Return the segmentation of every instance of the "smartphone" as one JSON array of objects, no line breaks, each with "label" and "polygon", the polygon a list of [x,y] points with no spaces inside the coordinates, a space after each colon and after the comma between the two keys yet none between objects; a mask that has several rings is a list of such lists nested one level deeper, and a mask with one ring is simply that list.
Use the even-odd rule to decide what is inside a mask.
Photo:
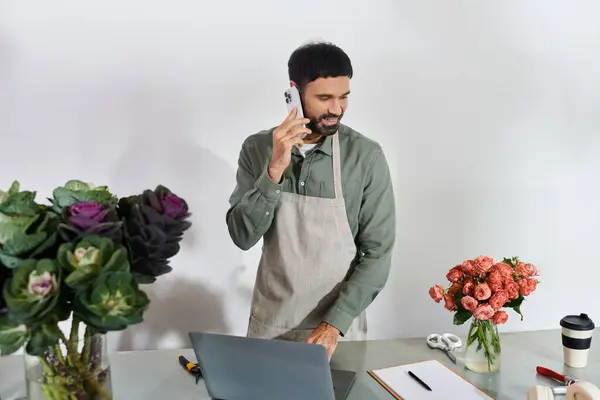
[{"label": "smartphone", "polygon": [[296,86],[293,86],[285,91],[285,99],[287,107],[288,113],[289,114],[295,106],[297,108],[297,112],[296,119],[303,119],[304,117],[301,101],[300,94]]},{"label": "smartphone", "polygon": [[[285,99],[287,107],[288,114],[294,109],[292,108],[297,108],[297,112],[296,119],[303,119],[304,117],[301,101],[299,90],[296,86],[292,86],[285,91]],[[303,133],[301,136],[302,140],[307,135]],[[303,124],[302,127],[306,127]]]}]

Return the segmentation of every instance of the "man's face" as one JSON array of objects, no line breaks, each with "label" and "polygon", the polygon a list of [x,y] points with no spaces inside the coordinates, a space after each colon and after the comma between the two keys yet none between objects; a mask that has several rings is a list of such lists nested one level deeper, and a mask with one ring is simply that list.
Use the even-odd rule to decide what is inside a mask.
[{"label": "man's face", "polygon": [[302,91],[303,110],[305,117],[311,120],[307,127],[314,133],[324,136],[332,135],[336,133],[339,127],[340,121],[344,113],[348,106],[348,96],[350,92],[350,79],[347,77],[332,77],[328,78],[320,78],[305,85]]}]

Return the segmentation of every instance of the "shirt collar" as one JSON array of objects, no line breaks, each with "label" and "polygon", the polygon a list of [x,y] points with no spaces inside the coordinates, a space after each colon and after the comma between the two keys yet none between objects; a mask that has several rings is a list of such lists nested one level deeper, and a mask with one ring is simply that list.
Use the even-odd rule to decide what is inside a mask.
[{"label": "shirt collar", "polygon": [[[328,155],[332,157],[332,135],[328,136],[326,136],[321,142],[317,143],[317,146],[315,146],[314,151],[318,151]],[[297,155],[300,156],[300,152],[296,146],[294,146],[292,152]],[[339,130],[338,132],[335,134],[339,134]]]},{"label": "shirt collar", "polygon": [[315,150],[326,154],[330,156],[332,155],[332,136],[326,136],[319,146],[316,147]]}]

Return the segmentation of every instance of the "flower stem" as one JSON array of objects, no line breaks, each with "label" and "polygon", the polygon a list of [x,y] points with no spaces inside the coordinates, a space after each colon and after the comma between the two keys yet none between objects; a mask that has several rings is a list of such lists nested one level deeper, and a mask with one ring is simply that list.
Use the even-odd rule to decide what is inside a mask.
[{"label": "flower stem", "polygon": [[84,365],[85,366],[89,368],[90,351],[91,343],[92,329],[90,326],[86,326],[85,332],[84,335],[84,343],[82,351],[82,361]]},{"label": "flower stem", "polygon": [[499,335],[495,329],[492,329],[491,331],[492,347],[493,345],[495,355],[498,356],[501,352],[500,338]]},{"label": "flower stem", "polygon": [[42,356],[37,356],[41,366],[44,379],[40,384],[40,388],[45,398],[52,400],[60,400],[60,388],[53,385],[54,378],[56,374],[54,370],[48,361]]},{"label": "flower stem", "polygon": [[[43,373],[44,377],[50,377],[54,376],[54,372],[50,366],[42,356],[38,356]],[[42,392],[43,392],[44,396],[45,397],[49,399],[54,399],[55,396],[47,385],[45,381],[40,384]]]},{"label": "flower stem", "polygon": [[491,370],[492,358],[493,357],[490,351],[489,343],[488,341],[487,334],[488,328],[487,323],[483,323],[485,324],[480,325],[479,329],[480,331],[480,340],[481,340],[484,347],[484,351],[485,357],[487,361],[488,366],[488,370]]},{"label": "flower stem", "polygon": [[68,355],[71,361],[77,370],[85,380],[87,384],[89,384],[95,393],[99,394],[103,400],[112,400],[112,396],[108,394],[102,385],[92,375],[86,368],[82,363],[76,350],[72,347],[70,342],[67,339],[64,334],[60,330],[60,338],[64,343],[67,348]]},{"label": "flower stem", "polygon": [[[88,365],[90,370],[94,371],[100,367],[102,359],[102,343],[98,340],[90,340],[89,361]],[[91,326],[90,329],[90,338],[92,338],[96,332]]]},{"label": "flower stem", "polygon": [[74,314],[72,318],[72,322],[69,339],[71,346],[73,346],[76,348],[79,338],[79,323],[80,321]]},{"label": "flower stem", "polygon": [[478,359],[476,355],[479,354],[480,359],[484,357],[487,368],[488,371],[492,371],[494,368],[501,351],[500,340],[499,335],[495,326],[490,320],[481,321],[483,320],[473,319],[469,331],[467,339],[467,352],[473,351],[474,359]]},{"label": "flower stem", "polygon": [[39,361],[42,368],[43,374],[49,376],[55,376],[54,371],[50,365],[44,357],[40,356],[38,356]]},{"label": "flower stem", "polygon": [[63,364],[64,366],[65,362],[59,343],[58,345],[55,345],[54,352],[59,363]]},{"label": "flower stem", "polygon": [[[85,389],[81,383],[74,382],[69,379],[73,366],[65,361],[59,343],[52,348],[48,349],[44,357],[39,357],[44,377],[45,382],[51,385],[50,388],[53,393],[52,397],[57,399],[68,398],[72,398],[69,396],[85,396]],[[60,391],[59,396],[55,393]]]},{"label": "flower stem", "polygon": [[471,324],[467,338],[467,347],[469,347],[477,338],[477,326],[475,323],[471,323]]}]

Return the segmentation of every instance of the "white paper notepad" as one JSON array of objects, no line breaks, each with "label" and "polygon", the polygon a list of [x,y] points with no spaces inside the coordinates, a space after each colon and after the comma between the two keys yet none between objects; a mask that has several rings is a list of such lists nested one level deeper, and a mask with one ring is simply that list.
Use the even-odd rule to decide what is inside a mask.
[{"label": "white paper notepad", "polygon": [[[373,377],[396,398],[402,400],[445,400],[450,399],[473,400],[494,400],[490,396],[454,372],[437,360],[431,360],[422,362],[397,366],[369,371],[369,374]],[[411,371],[429,386],[432,390],[428,391],[410,376],[407,371]]]}]

